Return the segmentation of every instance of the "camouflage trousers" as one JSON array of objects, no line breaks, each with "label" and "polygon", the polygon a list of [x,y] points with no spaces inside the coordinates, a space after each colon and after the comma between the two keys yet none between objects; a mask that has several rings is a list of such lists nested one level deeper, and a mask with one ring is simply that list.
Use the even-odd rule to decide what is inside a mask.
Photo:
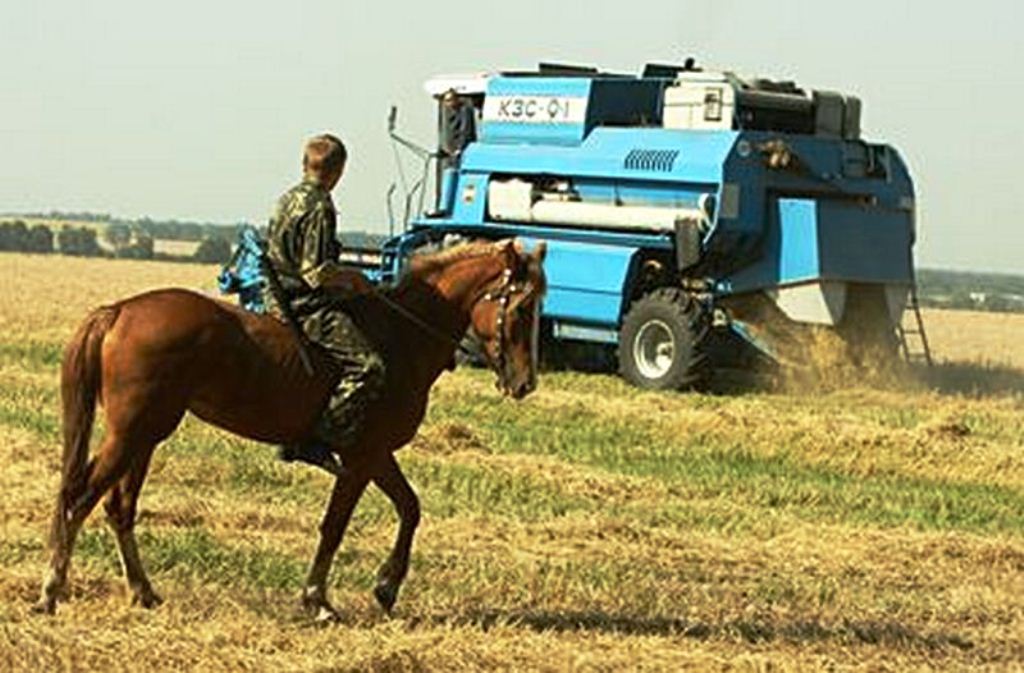
[{"label": "camouflage trousers", "polygon": [[382,359],[350,317],[337,307],[325,307],[301,318],[302,326],[306,334],[329,353],[341,374],[312,437],[333,447],[343,449],[352,446],[362,432],[367,407],[382,395],[385,382],[385,367]]}]

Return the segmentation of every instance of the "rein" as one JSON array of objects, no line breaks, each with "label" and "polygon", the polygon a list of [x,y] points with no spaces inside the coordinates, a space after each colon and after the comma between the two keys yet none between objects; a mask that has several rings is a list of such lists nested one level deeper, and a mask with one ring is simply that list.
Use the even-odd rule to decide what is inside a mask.
[{"label": "rein", "polygon": [[385,293],[376,291],[373,294],[379,299],[388,307],[395,312],[423,330],[429,335],[440,341],[447,342],[455,346],[457,350],[465,355],[472,357],[473,353],[463,345],[461,339],[445,333],[428,323],[417,315],[399,303],[387,297]]},{"label": "rein", "polygon": [[[504,327],[507,317],[511,297],[515,295],[525,295],[532,287],[532,283],[521,286],[512,282],[512,270],[507,268],[502,273],[501,285],[497,290],[487,289],[476,301],[499,301],[500,309],[496,318],[496,332],[498,344],[498,361],[495,366],[501,377],[506,361]],[[452,344],[458,351],[471,358],[477,355],[463,345],[461,339],[443,332],[427,322],[406,307],[395,301],[382,292],[376,291],[373,293],[388,307],[436,339]]]}]

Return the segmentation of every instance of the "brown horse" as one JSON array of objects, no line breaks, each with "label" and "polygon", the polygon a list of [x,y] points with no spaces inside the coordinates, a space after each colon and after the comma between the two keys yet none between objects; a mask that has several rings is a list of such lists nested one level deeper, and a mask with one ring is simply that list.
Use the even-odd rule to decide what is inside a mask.
[{"label": "brown horse", "polygon": [[[253,440],[282,444],[303,440],[324,406],[336,375],[325,351],[312,346],[313,376],[302,367],[297,337],[285,324],[188,291],[169,289],[139,295],[91,312],[67,346],[62,365],[63,471],[50,538],[52,556],[36,610],[52,614],[66,593],[67,576],[76,534],[101,497],[116,538],[132,601],[149,608],[161,603],[144,572],[133,531],[138,498],[154,448],[174,432],[187,411],[210,423]],[[441,373],[454,365],[454,353],[461,336],[471,327],[482,343],[503,392],[519,399],[536,385],[536,324],[545,287],[542,244],[531,255],[511,240],[498,243],[473,243],[414,258],[404,279],[393,289],[350,301],[350,313],[388,363],[386,393],[368,409],[359,443],[340,454],[345,467],[336,482],[320,528],[321,537],[302,596],[303,605],[323,620],[335,615],[325,592],[328,572],[354,508],[370,480],[391,499],[401,520],[393,550],[378,573],[374,597],[389,612],[408,569],[411,541],[420,516],[419,502],[392,455],[413,437],[425,413],[429,390]],[[97,402],[105,409],[106,433],[96,453],[89,458],[90,438]]]}]

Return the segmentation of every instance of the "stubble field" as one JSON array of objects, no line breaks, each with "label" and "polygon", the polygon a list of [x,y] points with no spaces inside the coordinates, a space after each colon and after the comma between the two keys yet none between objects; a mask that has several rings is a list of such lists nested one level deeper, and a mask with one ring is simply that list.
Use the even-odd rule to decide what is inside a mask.
[{"label": "stubble field", "polygon": [[412,568],[392,618],[382,615],[370,594],[373,575],[392,541],[396,520],[386,498],[371,489],[360,505],[332,573],[333,600],[344,612],[342,623],[318,627],[298,609],[298,595],[330,485],[327,476],[276,461],[273,448],[240,440],[190,420],[156,453],[143,495],[138,529],[143,559],[166,603],[152,612],[128,606],[111,535],[97,511],[80,537],[72,572],[72,598],[52,619],[29,614],[45,563],[44,539],[59,470],[57,372],[63,343],[88,308],[148,288],[175,285],[212,291],[215,267],[0,254],[0,669],[21,670],[806,670],[1020,669],[1024,655],[1024,317],[932,312],[925,315],[941,365],[899,384],[821,391],[719,395],[638,393],[613,377],[559,373],[542,376],[540,391],[519,404],[499,399],[487,372],[460,370],[441,379],[419,438],[398,457],[422,499],[424,515],[414,548]]}]

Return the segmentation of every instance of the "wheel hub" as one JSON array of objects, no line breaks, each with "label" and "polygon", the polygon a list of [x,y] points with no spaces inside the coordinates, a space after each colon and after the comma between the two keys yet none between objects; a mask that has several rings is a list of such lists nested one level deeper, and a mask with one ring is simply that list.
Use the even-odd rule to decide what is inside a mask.
[{"label": "wheel hub", "polygon": [[675,338],[668,324],[660,320],[651,320],[643,325],[637,334],[633,344],[633,354],[637,369],[642,376],[649,379],[657,379],[667,374],[675,360],[676,352],[676,345]]}]

